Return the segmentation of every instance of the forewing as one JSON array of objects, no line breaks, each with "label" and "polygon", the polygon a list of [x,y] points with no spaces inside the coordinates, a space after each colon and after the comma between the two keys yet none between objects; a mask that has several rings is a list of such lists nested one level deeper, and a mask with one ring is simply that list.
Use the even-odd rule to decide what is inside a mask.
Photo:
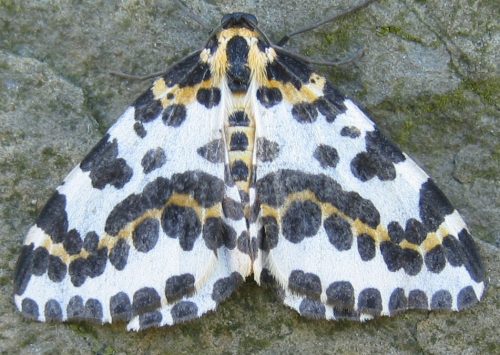
[{"label": "forewing", "polygon": [[84,160],[71,172],[46,205],[36,223],[28,232],[17,267],[15,279],[15,303],[25,316],[41,321],[90,320],[100,322],[127,321],[129,329],[140,329],[185,321],[200,316],[229,296],[248,273],[250,258],[236,249],[236,235],[246,228],[245,221],[237,216],[238,203],[233,203],[232,216],[226,216],[227,205],[238,193],[235,187],[227,186],[224,180],[225,150],[222,142],[221,97],[220,88],[214,85],[208,65],[201,60],[199,51],[172,68],[161,78],[124,113]]},{"label": "forewing", "polygon": [[259,88],[255,102],[258,120],[257,138],[265,147],[273,147],[273,154],[263,154],[257,164],[255,209],[259,255],[254,266],[256,281],[267,282],[274,279],[283,290],[284,302],[307,317],[337,319],[344,318],[362,320],[380,315],[390,315],[406,309],[446,309],[459,310],[470,306],[482,297],[485,286],[484,272],[472,238],[462,219],[433,181],[405,154],[383,136],[372,121],[350,100],[344,98],[322,77],[314,73],[298,60],[278,50],[276,59],[267,68],[267,83]]}]

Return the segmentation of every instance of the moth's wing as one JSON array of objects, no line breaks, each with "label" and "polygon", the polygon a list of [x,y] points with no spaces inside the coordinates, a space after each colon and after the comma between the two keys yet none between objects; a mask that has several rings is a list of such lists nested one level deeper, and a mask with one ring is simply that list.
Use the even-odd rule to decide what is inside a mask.
[{"label": "moth's wing", "polygon": [[284,53],[278,51],[277,59],[267,67],[267,84],[258,89],[255,104],[258,123],[255,215],[259,253],[254,267],[256,280],[260,283],[274,279],[282,288],[285,303],[306,316],[331,319],[347,318],[361,320],[380,315],[390,315],[406,309],[463,309],[477,302],[481,297],[485,288],[484,272],[472,238],[462,219],[433,181],[405,154],[384,137],[370,119],[351,101],[343,97],[322,77],[312,72],[304,64]]},{"label": "moth's wing", "polygon": [[84,160],[71,172],[46,205],[36,223],[28,232],[17,267],[15,278],[15,303],[25,316],[41,321],[89,320],[99,322],[127,321],[129,329],[134,330],[180,322],[200,316],[229,296],[250,270],[250,258],[236,249],[236,238],[246,227],[239,202],[237,188],[225,184],[225,150],[222,140],[221,93],[219,88],[213,87],[209,67],[200,60],[198,52],[171,69],[129,107]]}]

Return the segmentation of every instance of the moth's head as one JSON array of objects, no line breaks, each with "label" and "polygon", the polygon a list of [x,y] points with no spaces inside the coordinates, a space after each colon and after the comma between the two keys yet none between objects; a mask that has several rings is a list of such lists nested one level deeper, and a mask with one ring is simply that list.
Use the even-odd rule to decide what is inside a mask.
[{"label": "moth's head", "polygon": [[257,19],[254,15],[246,13],[240,12],[233,13],[224,15],[221,21],[221,27],[224,29],[235,27],[245,27],[251,30],[255,29],[258,23]]}]

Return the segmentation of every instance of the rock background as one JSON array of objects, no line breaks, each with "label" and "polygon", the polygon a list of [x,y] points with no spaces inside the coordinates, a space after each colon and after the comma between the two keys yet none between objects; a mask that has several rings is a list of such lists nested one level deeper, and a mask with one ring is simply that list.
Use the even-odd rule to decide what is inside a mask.
[{"label": "rock background", "polygon": [[[383,130],[430,173],[463,216],[477,240],[490,278],[490,288],[483,302],[462,313],[410,312],[394,318],[383,318],[365,324],[305,320],[281,304],[271,290],[261,289],[250,280],[215,312],[193,322],[169,328],[156,329],[137,334],[125,332],[123,324],[102,326],[89,324],[40,324],[24,320],[14,307],[11,295],[13,270],[24,236],[53,190],[132,101],[147,88],[150,82],[127,81],[107,74],[111,69],[142,75],[160,70],[205,43],[207,32],[187,16],[185,11],[173,1],[28,1],[0,0],[0,353],[94,353],[101,354],[148,353],[354,353],[456,353],[479,354],[500,352],[499,309],[500,184],[499,73],[500,34],[498,22],[500,6],[498,1],[383,0],[354,15],[292,39],[287,48],[316,59],[344,59],[364,47],[365,56],[349,65],[316,68],[328,77],[345,93],[363,105]],[[307,1],[247,0],[232,1],[207,0],[185,2],[215,27],[224,12],[242,11],[256,14],[265,33],[276,40],[286,33],[354,4],[350,1],[311,0]]]}]

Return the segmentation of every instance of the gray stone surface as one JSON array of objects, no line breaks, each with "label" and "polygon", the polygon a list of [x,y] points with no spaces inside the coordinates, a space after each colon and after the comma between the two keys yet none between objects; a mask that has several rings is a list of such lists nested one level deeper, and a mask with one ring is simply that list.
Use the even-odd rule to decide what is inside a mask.
[{"label": "gray stone surface", "polygon": [[[215,312],[201,319],[170,328],[156,329],[137,334],[125,333],[123,324],[108,326],[81,324],[40,324],[24,320],[15,310],[11,297],[13,272],[24,235],[53,190],[125,108],[150,83],[124,80],[108,75],[109,69],[143,74],[160,70],[204,43],[207,31],[190,20],[175,3],[157,1],[73,2],[0,1],[0,221],[0,353],[81,353],[120,354],[137,352],[152,353],[293,353],[456,353],[479,354],[500,352],[499,316],[500,176],[499,98],[500,86],[499,72],[500,34],[497,22],[500,8],[497,1],[380,1],[362,12],[293,39],[287,47],[312,58],[333,60],[347,57],[363,46],[366,55],[353,64],[334,68],[317,67],[344,92],[366,107],[385,132],[430,173],[462,214],[479,243],[491,282],[486,298],[476,307],[462,313],[410,312],[394,318],[384,318],[364,324],[305,320],[281,304],[272,292],[248,282]],[[213,0],[202,2],[186,1],[214,26],[225,12],[243,11],[258,15],[263,30],[273,38],[323,17],[354,2],[317,0],[306,1],[246,0],[227,2]]]}]

